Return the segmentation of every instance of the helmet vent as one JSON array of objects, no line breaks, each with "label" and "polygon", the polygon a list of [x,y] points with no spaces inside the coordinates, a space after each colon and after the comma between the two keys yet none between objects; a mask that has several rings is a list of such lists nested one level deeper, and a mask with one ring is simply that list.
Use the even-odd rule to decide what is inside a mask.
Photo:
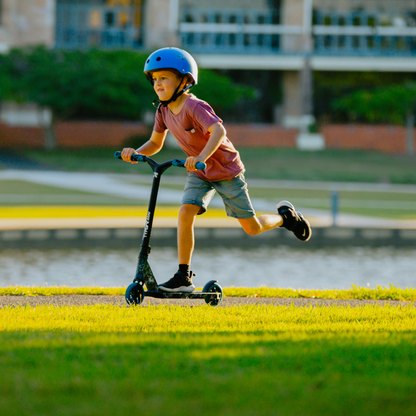
[{"label": "helmet vent", "polygon": [[156,60],[156,61],[160,61],[162,58],[161,57],[157,57]]}]

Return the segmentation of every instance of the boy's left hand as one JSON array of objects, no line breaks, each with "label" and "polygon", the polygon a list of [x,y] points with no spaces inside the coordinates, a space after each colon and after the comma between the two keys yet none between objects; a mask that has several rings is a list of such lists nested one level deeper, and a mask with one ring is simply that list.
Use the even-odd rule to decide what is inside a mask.
[{"label": "boy's left hand", "polygon": [[185,166],[189,171],[193,171],[197,170],[195,167],[198,162],[204,162],[206,161],[202,158],[198,156],[199,157],[193,157],[191,156],[187,158],[185,162]]}]

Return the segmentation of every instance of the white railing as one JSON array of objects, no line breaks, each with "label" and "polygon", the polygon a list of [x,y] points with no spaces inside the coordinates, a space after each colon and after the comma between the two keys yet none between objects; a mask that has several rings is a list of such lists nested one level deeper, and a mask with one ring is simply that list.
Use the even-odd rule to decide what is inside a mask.
[{"label": "white railing", "polygon": [[369,26],[339,26],[319,25],[315,25],[311,28],[314,35],[322,35],[345,36],[400,36],[398,37],[416,36],[416,27],[402,27],[386,26],[388,27],[380,26],[373,27]]},{"label": "white railing", "polygon": [[227,23],[180,23],[179,29],[182,34],[191,33],[209,33],[232,34],[260,34],[271,35],[275,34],[284,35],[302,35],[304,32],[302,26],[281,25],[275,24],[249,24]]}]

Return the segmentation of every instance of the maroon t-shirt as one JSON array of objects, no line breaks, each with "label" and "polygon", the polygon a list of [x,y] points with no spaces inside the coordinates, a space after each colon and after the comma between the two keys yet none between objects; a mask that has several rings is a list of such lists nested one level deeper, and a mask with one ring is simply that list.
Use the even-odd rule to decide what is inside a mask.
[{"label": "maroon t-shirt", "polygon": [[[176,139],[187,156],[198,156],[205,146],[210,136],[208,129],[212,124],[222,121],[215,113],[208,103],[197,98],[193,94],[189,94],[187,99],[179,114],[175,115],[170,111],[169,107],[160,107],[161,112],[156,111],[154,130],[159,133],[169,130]],[[222,180],[229,180],[234,178],[244,171],[244,166],[241,160],[238,152],[228,138],[224,137],[219,147],[210,158],[206,161],[207,167],[204,171],[194,171],[194,173],[202,179],[207,181],[214,182]]]}]

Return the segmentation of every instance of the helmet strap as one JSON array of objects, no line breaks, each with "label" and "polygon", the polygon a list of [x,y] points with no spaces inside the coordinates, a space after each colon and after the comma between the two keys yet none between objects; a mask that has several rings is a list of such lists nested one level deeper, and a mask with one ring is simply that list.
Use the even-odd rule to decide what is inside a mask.
[{"label": "helmet strap", "polygon": [[161,100],[157,99],[152,102],[153,106],[158,108],[159,113],[161,112],[160,110],[160,106],[166,107],[169,103],[176,101],[182,94],[189,90],[195,85],[194,82],[192,82],[181,90],[179,91],[181,85],[183,80],[186,77],[183,77],[181,81],[169,100]]}]

